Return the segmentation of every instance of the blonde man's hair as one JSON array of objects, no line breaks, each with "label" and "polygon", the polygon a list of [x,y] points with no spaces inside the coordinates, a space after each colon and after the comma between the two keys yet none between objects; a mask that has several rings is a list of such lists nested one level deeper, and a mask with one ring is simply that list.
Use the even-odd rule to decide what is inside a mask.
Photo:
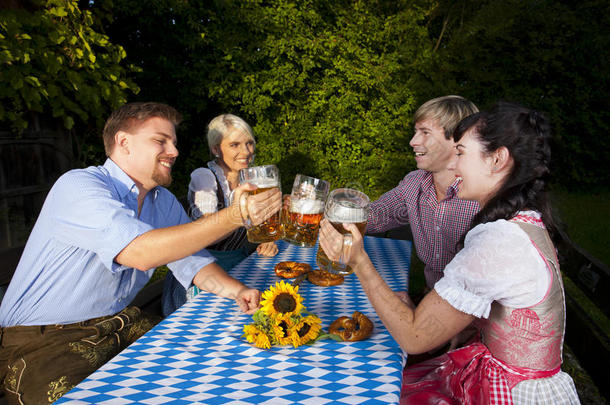
[{"label": "blonde man's hair", "polygon": [[223,114],[212,119],[208,125],[207,139],[210,152],[221,143],[223,138],[228,134],[230,129],[235,128],[243,131],[255,142],[253,131],[249,124],[248,124],[241,118],[232,114]]},{"label": "blonde man's hair", "polygon": [[479,111],[475,104],[468,100],[460,96],[454,95],[450,95],[432,99],[426,102],[419,107],[415,113],[413,119],[415,123],[426,120],[435,120],[443,128],[446,140],[451,138],[456,127],[462,119]]}]

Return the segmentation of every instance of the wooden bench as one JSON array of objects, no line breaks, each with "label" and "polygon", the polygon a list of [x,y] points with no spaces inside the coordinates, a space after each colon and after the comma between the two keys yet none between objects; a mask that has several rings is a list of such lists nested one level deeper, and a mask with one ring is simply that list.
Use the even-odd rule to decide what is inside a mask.
[{"label": "wooden bench", "polygon": [[564,283],[566,295],[566,341],[577,357],[580,363],[594,381],[604,397],[610,397],[610,388],[605,377],[606,365],[610,363],[610,331],[608,325],[608,317],[610,313],[610,269],[571,240],[565,232],[560,232],[561,240],[557,246],[561,270],[564,275]]}]

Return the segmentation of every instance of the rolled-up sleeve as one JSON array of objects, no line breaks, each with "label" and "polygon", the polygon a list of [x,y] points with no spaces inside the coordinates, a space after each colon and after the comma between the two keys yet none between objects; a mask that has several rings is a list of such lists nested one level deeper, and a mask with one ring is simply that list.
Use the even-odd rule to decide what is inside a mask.
[{"label": "rolled-up sleeve", "polygon": [[[169,263],[168,266],[178,281],[186,288],[190,286],[194,277],[200,269],[215,261],[215,257],[210,254],[207,250],[204,249],[192,255],[182,259]],[[167,209],[168,215],[168,220],[173,224],[182,224],[191,222],[191,220],[185,212],[181,205],[174,199],[175,202]]]}]

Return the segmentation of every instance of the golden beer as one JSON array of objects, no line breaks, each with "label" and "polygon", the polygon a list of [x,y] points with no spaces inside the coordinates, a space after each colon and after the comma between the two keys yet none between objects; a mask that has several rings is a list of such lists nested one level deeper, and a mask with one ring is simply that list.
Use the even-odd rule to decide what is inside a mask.
[{"label": "golden beer", "polygon": [[[331,261],[323,250],[324,249],[318,248],[316,259],[316,263],[320,269],[328,271],[332,273],[339,274],[347,275],[352,273],[353,269],[348,265],[339,263],[335,261]],[[343,234],[349,234],[349,232],[343,228],[342,223],[348,223],[346,222],[335,222],[329,221],[333,226],[336,230]],[[362,235],[364,235],[367,223],[366,221],[358,223],[355,224]]]},{"label": "golden beer", "polygon": [[[274,241],[280,238],[282,235],[280,228],[280,212],[278,211],[265,221],[258,225],[254,225],[247,229],[247,237],[250,242],[255,243],[262,243]],[[255,182],[250,182],[260,187],[250,193],[250,194],[255,195],[271,189],[280,187],[276,184],[271,186]]]},{"label": "golden beer", "polygon": [[[361,234],[364,235],[367,223],[370,201],[367,195],[357,190],[346,188],[332,190],[325,206],[325,217],[333,226],[338,232],[344,235],[351,234],[341,225],[349,223],[355,224]],[[346,239],[344,236],[344,243],[342,247],[342,254],[341,261],[331,261],[321,247],[317,251],[316,262],[320,269],[337,274],[347,275],[352,273],[353,269],[346,264],[345,250],[347,246],[345,243]]]},{"label": "golden beer", "polygon": [[[240,184],[249,183],[258,186],[256,190],[250,193],[252,196],[274,188],[280,189],[280,176],[279,171],[275,165],[266,165],[264,166],[257,166],[245,168],[239,171],[239,178]],[[280,238],[282,234],[280,227],[280,212],[278,211],[262,223],[258,225],[247,225],[247,237],[250,242],[255,243],[262,243],[274,241]]]},{"label": "golden beer", "polygon": [[316,200],[310,200],[302,199],[291,202],[289,211],[285,211],[282,223],[283,229],[283,238],[293,244],[304,247],[314,247],[318,236],[319,226],[320,222],[323,216],[324,206],[324,201]]}]

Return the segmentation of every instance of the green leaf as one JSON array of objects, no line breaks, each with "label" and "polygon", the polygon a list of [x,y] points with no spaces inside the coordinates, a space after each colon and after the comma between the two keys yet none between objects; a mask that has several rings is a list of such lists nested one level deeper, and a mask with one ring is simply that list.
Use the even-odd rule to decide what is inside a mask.
[{"label": "green leaf", "polygon": [[40,81],[36,77],[32,76],[27,76],[23,79],[27,82],[32,85],[36,87],[40,87],[41,85]]},{"label": "green leaf", "polygon": [[70,116],[64,116],[64,126],[68,129],[72,129],[74,125],[74,119]]}]

